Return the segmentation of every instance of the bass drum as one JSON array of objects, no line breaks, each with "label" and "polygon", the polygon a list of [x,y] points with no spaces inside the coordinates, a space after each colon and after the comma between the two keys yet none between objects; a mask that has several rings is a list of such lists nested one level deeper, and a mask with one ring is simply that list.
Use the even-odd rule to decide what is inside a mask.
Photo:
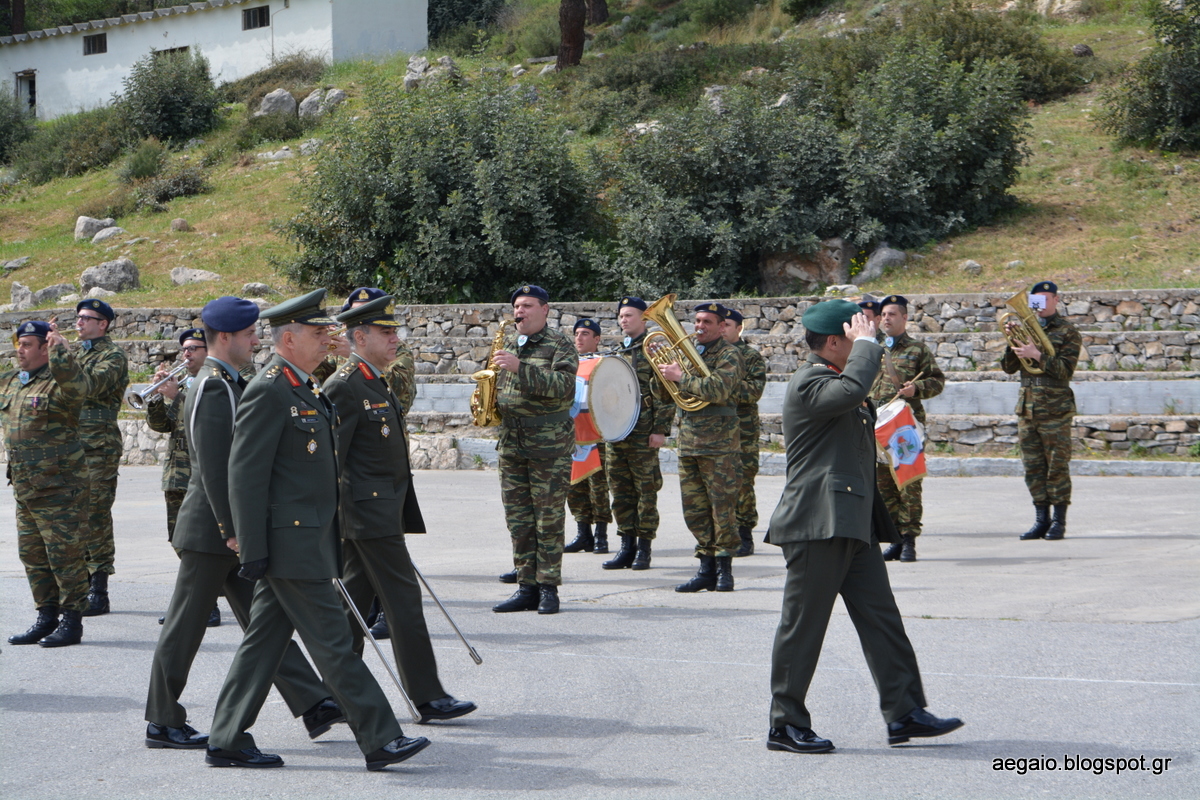
[{"label": "bass drum", "polygon": [[613,356],[580,359],[576,380],[584,383],[582,410],[588,412],[596,431],[604,441],[615,442],[625,439],[636,425],[640,411],[641,395],[635,370],[624,358]]}]

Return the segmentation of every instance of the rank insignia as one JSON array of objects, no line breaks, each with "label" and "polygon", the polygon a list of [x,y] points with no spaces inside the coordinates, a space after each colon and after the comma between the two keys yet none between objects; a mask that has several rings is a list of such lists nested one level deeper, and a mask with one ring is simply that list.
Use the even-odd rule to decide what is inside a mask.
[{"label": "rank insignia", "polygon": [[315,440],[310,440],[306,448],[310,455],[315,453],[318,448],[318,446]]},{"label": "rank insignia", "polygon": [[381,433],[384,438],[390,437],[390,428],[386,423],[381,426]]}]

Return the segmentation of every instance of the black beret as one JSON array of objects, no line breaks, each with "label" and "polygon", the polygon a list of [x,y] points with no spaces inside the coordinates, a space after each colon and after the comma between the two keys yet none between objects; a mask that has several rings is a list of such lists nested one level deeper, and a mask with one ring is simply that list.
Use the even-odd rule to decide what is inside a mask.
[{"label": "black beret", "polygon": [[1033,286],[1031,292],[1032,294],[1045,293],[1058,294],[1058,287],[1053,281],[1041,281]]},{"label": "black beret", "polygon": [[339,313],[343,313],[349,310],[354,303],[364,303],[369,301],[378,299],[388,295],[381,289],[369,287],[360,287],[351,292],[344,304],[342,306]]},{"label": "black beret", "polygon": [[201,318],[205,325],[217,331],[233,333],[241,331],[253,326],[259,317],[259,310],[257,305],[248,300],[231,296],[225,296],[211,301],[204,306],[201,312]]},{"label": "black beret", "polygon": [[16,330],[15,339],[27,336],[34,336],[45,340],[51,329],[49,323],[38,320],[31,320],[20,324]]},{"label": "black beret", "polygon": [[865,299],[858,302],[857,305],[864,310],[870,310],[877,315],[882,314],[882,304],[880,301],[873,299]]},{"label": "black beret", "polygon": [[[383,294],[376,298],[338,314],[336,318],[337,322],[350,326],[365,325],[374,325],[384,327],[400,327],[400,323],[395,320],[394,313],[394,296]],[[352,296],[354,302],[359,302],[356,294]]]},{"label": "black beret", "polygon": [[321,325],[330,326],[336,324],[326,313],[322,305],[326,294],[326,289],[317,289],[307,294],[287,300],[273,307],[262,311],[259,317],[266,320],[274,327],[295,323],[317,326]]},{"label": "black beret", "polygon": [[535,285],[527,284],[520,287],[511,294],[510,299],[510,304],[513,304],[519,297],[526,296],[530,296],[539,300],[543,303],[549,303],[549,296],[545,289]]},{"label": "black beret", "polygon": [[709,313],[714,314],[723,319],[728,318],[728,308],[722,304],[714,302],[705,302],[695,307],[694,313]]},{"label": "black beret", "polygon": [[644,300],[638,297],[632,296],[628,296],[623,298],[618,304],[618,313],[621,308],[628,306],[636,308],[642,311],[646,310],[648,306]]},{"label": "black beret", "polygon": [[111,307],[102,300],[94,299],[86,299],[79,302],[76,307],[77,312],[84,308],[98,312],[111,322],[115,319],[115,313]]},{"label": "black beret", "polygon": [[[186,340],[191,339],[197,340],[206,343],[206,337],[203,328],[190,328],[181,332],[178,337],[179,344],[182,346]],[[257,308],[256,310],[255,319],[257,318]],[[248,325],[243,327],[250,327]]]},{"label": "black beret", "polygon": [[879,301],[880,311],[882,311],[882,308],[888,305],[899,305],[902,307],[907,308],[909,301],[905,297],[898,295],[890,295]]},{"label": "black beret", "polygon": [[591,331],[597,335],[601,335],[601,330],[599,324],[594,320],[585,318],[578,320],[574,325],[572,330],[576,331],[583,328]]},{"label": "black beret", "polygon": [[859,306],[842,298],[817,303],[805,311],[802,317],[802,324],[805,329],[817,334],[830,335],[845,335],[843,323],[849,323],[856,314],[861,313]]},{"label": "black beret", "polygon": [[726,307],[726,311],[725,318],[732,321],[740,325],[744,320],[743,314],[732,308]]}]

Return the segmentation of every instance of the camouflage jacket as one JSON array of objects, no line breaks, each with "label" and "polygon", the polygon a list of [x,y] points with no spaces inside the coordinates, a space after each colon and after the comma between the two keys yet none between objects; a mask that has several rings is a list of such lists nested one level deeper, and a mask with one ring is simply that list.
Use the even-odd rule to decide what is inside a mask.
[{"label": "camouflage jacket", "polygon": [[79,415],[90,387],[88,377],[72,354],[61,344],[50,349],[48,364],[32,374],[27,384],[21,385],[19,371],[11,370],[0,374],[0,405],[10,474],[18,497],[30,498],[54,495],[65,489],[81,486],[87,480],[79,434]]},{"label": "camouflage jacket", "polygon": [[1005,372],[1011,374],[1019,372],[1021,376],[1021,386],[1015,411],[1016,415],[1028,419],[1053,419],[1074,415],[1076,411],[1074,395],[1069,383],[1077,365],[1082,347],[1081,335],[1073,325],[1057,313],[1047,319],[1046,325],[1043,329],[1055,350],[1055,357],[1042,359],[1043,375],[1032,375],[1026,371],[1010,347],[1005,350],[1001,366]]},{"label": "camouflage jacket", "polygon": [[[418,393],[415,378],[415,361],[411,350],[402,340],[397,345],[396,356],[383,371],[383,377],[400,403],[402,415],[406,415],[411,409]],[[313,378],[320,386],[336,372],[347,360],[331,356],[326,358],[313,372]]]},{"label": "camouflage jacket", "polygon": [[[706,378],[685,374],[678,385],[684,395],[708,401],[709,406],[694,412],[679,411],[678,455],[683,456],[705,456],[720,455],[740,451],[740,438],[735,393],[743,368],[742,356],[738,348],[719,338],[704,349],[701,357],[711,372]],[[660,381],[656,381],[654,392],[661,399],[670,401],[670,396]]]},{"label": "camouflage jacket", "polygon": [[892,347],[888,348],[884,339],[879,342],[884,348],[883,362],[871,388],[870,397],[878,406],[888,402],[897,394],[898,388],[889,376],[887,366],[889,352],[891,357],[891,363],[902,385],[919,375],[923,376],[913,384],[916,390],[913,397],[905,398],[918,422],[924,423],[926,418],[922,401],[941,394],[945,386],[945,376],[929,347],[923,343],[914,339],[905,332],[893,339]]},{"label": "camouflage jacket", "polygon": [[623,442],[638,444],[648,447],[648,437],[652,434],[669,435],[676,408],[675,404],[669,399],[661,399],[653,393],[654,386],[659,382],[655,375],[655,368],[644,355],[642,347],[646,334],[644,331],[640,336],[631,340],[630,345],[621,351],[621,356],[631,363],[635,370],[641,394],[641,404],[638,420],[633,429]]},{"label": "camouflage jacket", "polygon": [[759,351],[744,340],[740,340],[735,346],[741,354],[743,363],[743,373],[734,390],[733,399],[736,400],[740,431],[741,447],[744,452],[757,452],[759,448],[761,427],[758,405],[764,391],[767,377],[767,367],[765,359]]},{"label": "camouflage jacket", "polygon": [[86,449],[120,446],[122,438],[117,425],[118,415],[128,383],[128,360],[123,350],[106,335],[90,341],[90,349],[82,343],[76,359],[89,377],[90,391],[80,415],[79,437]]},{"label": "camouflage jacket", "polygon": [[[507,334],[502,348],[519,356],[520,366],[517,373],[498,369],[496,403],[502,422],[499,450],[528,458],[554,458],[571,453],[575,443],[574,423],[568,414],[574,400],[578,357],[573,342],[560,330],[546,327],[541,331],[530,336],[523,346],[518,346],[518,336],[514,331]],[[538,418],[550,418],[549,422],[539,423]]]},{"label": "camouflage jacket", "polygon": [[162,482],[162,491],[186,491],[190,479],[191,469],[185,424],[182,419],[183,411],[185,405],[187,388],[181,385],[175,398],[169,402],[160,394],[155,394],[146,405],[147,426],[153,431],[169,434],[167,450],[163,467]]}]

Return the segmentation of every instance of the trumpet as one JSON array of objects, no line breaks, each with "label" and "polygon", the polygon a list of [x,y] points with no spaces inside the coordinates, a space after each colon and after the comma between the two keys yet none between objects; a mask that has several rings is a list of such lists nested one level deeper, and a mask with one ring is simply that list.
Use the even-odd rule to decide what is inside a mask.
[{"label": "trumpet", "polygon": [[337,327],[330,327],[328,333],[330,340],[327,344],[327,351],[333,352],[339,349],[340,345],[336,340],[340,337],[344,336],[347,330],[347,325],[341,325]]},{"label": "trumpet", "polygon": [[143,410],[150,398],[158,392],[159,388],[168,382],[179,377],[187,368],[187,363],[182,363],[177,366],[165,377],[140,392],[136,392],[131,388],[127,391],[124,398],[128,405],[137,410]]}]

